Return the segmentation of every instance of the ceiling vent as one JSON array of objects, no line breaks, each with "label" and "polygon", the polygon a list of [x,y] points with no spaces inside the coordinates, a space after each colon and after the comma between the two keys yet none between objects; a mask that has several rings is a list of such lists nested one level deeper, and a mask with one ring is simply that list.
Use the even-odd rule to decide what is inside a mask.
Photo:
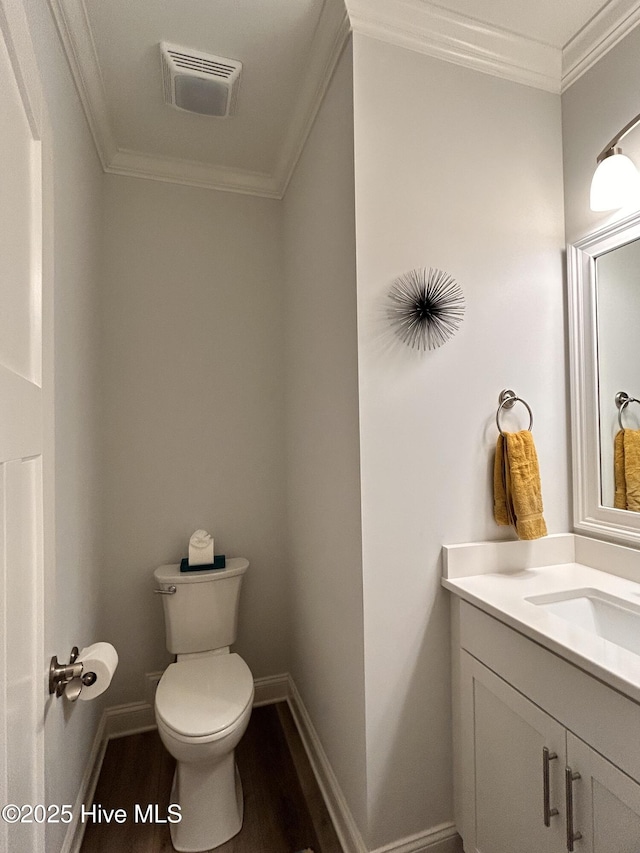
[{"label": "ceiling vent", "polygon": [[165,101],[176,108],[209,116],[224,117],[234,114],[243,63],[162,42],[160,46],[161,53],[164,93]]}]

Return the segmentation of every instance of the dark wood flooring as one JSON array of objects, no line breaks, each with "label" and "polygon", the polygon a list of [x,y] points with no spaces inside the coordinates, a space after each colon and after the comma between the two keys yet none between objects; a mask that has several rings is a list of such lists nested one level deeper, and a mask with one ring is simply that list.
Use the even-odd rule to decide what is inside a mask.
[{"label": "dark wood flooring", "polygon": [[[253,709],[248,729],[235,752],[243,784],[244,800],[244,821],[241,833],[216,849],[216,853],[295,853],[310,847],[314,853],[343,853],[289,709],[285,702]],[[172,853],[168,824],[134,822],[134,805],[158,804],[158,817],[166,817],[175,762],[164,748],[157,733],[153,731],[111,741],[108,746],[93,802],[103,810],[124,809],[128,819],[122,824],[88,821],[81,853]]]}]

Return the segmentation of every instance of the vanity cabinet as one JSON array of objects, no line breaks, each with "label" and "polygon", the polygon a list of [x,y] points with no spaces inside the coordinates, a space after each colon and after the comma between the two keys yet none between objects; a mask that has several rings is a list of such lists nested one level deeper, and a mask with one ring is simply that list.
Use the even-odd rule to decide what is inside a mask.
[{"label": "vanity cabinet", "polygon": [[569,767],[581,776],[573,784],[573,793],[575,808],[574,829],[582,834],[582,839],[575,842],[575,850],[590,853],[636,853],[640,850],[640,784],[633,780],[578,738],[567,732],[567,762]]},{"label": "vanity cabinet", "polygon": [[456,822],[463,839],[465,853],[558,853],[572,849],[579,853],[640,853],[640,705],[464,601],[454,600],[454,731]]},{"label": "vanity cabinet", "polygon": [[[477,850],[486,853],[514,853],[514,840],[518,840],[518,853],[552,853],[563,850],[563,822],[558,810],[564,764],[565,734],[562,726],[465,652],[462,670],[473,700],[473,754],[475,774],[475,844],[466,850]],[[548,769],[549,783],[547,804],[549,828],[544,825],[543,749],[549,749]]]}]

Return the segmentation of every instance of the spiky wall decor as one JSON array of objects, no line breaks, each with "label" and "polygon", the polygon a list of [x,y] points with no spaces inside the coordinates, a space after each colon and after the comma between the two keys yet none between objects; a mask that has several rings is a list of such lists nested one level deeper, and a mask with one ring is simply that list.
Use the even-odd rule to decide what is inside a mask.
[{"label": "spiky wall decor", "polygon": [[432,350],[442,345],[457,331],[464,316],[465,303],[463,293],[457,282],[447,273],[441,270],[420,268],[412,270],[400,276],[393,281],[389,294],[388,316],[397,334],[403,342],[415,349],[424,350]]}]

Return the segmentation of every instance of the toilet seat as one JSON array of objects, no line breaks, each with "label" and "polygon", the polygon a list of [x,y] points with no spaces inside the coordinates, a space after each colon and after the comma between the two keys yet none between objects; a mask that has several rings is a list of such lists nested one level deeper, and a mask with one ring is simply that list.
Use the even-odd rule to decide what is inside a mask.
[{"label": "toilet seat", "polygon": [[242,717],[253,700],[254,690],[253,678],[248,666],[238,654],[232,653],[178,661],[169,666],[160,680],[156,693],[155,707],[158,720],[182,740],[186,738],[213,739],[224,736]]}]

